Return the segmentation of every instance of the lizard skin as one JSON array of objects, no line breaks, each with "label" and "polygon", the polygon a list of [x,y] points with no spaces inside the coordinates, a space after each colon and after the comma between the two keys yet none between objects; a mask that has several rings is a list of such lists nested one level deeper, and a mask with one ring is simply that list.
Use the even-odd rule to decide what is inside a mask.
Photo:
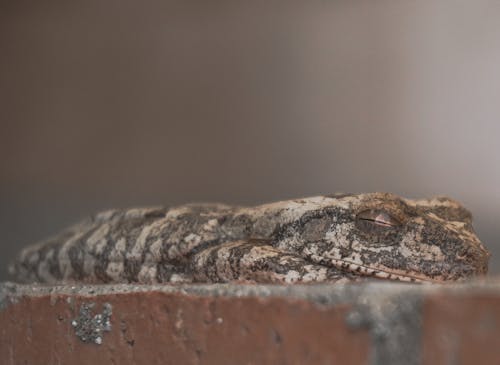
[{"label": "lizard skin", "polygon": [[473,232],[471,215],[460,203],[445,197],[416,200],[407,199],[388,193],[369,193],[365,194],[338,194],[283,201],[252,207],[236,207],[220,204],[189,204],[171,208],[157,207],[106,211],[85,220],[40,243],[24,248],[9,270],[19,281],[50,283],[82,282],[91,283],[125,283],[232,282],[279,283],[346,282],[371,277],[382,279],[418,282],[439,282],[461,280],[486,273],[490,254]]}]

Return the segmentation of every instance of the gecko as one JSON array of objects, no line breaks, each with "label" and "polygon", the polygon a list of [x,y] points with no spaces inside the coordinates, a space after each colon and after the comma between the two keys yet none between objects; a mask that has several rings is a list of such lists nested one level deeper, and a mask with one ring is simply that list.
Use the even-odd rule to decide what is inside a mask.
[{"label": "gecko", "polygon": [[221,204],[188,204],[169,208],[157,207],[105,211],[82,221],[45,240],[23,249],[9,270],[20,282],[59,283],[214,283],[228,282],[290,284],[297,283],[347,283],[374,278],[394,281],[438,283],[461,280],[486,274],[490,254],[473,231],[471,213],[455,200],[445,197],[436,197],[424,199],[408,199],[389,193],[364,193],[360,194],[337,194],[282,201],[250,207],[232,206]]}]

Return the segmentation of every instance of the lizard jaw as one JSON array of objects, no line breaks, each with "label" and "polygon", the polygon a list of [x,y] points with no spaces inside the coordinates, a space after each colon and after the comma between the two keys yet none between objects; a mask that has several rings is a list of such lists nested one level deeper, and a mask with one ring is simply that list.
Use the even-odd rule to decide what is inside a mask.
[{"label": "lizard jaw", "polygon": [[[342,270],[345,270],[359,275],[375,277],[375,278],[393,281],[397,281],[417,283],[442,283],[446,280],[440,279],[433,279],[417,273],[407,273],[399,271],[376,268],[373,268],[348,261],[337,259],[327,259],[328,263]],[[323,264],[325,264],[325,259],[323,259],[318,256],[312,256],[313,261],[317,260]]]}]

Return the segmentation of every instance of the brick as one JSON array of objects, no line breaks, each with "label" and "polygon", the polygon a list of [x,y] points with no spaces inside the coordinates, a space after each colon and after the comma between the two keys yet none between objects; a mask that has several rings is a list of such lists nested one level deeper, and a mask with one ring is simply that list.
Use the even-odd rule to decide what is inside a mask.
[{"label": "brick", "polygon": [[[3,364],[138,364],[369,364],[378,365],[409,364],[500,364],[500,282],[496,280],[486,282],[446,285],[416,285],[380,282],[350,285],[305,285],[283,286],[253,285],[204,285],[164,286],[130,285],[62,286],[56,287],[0,284],[0,358]],[[111,329],[105,325],[109,314]]]},{"label": "brick", "polygon": [[470,292],[448,293],[438,293],[427,298],[423,307],[423,356],[424,364],[500,364],[500,292],[489,290],[480,291],[475,290]]},{"label": "brick", "polygon": [[[369,348],[368,331],[354,331],[345,324],[345,317],[350,305],[326,306],[302,299],[283,297],[212,297],[153,291],[93,295],[89,296],[58,294],[35,296],[24,296],[16,303],[8,306],[0,314],[1,339],[0,358],[9,359],[6,364],[30,363],[51,364],[106,364],[110,363],[129,364],[302,364],[306,363],[323,364],[341,363],[366,364]],[[106,302],[112,305],[112,331],[103,334],[102,345],[82,342],[75,334],[71,323],[78,315],[78,309],[82,303],[95,303],[96,314]]]}]

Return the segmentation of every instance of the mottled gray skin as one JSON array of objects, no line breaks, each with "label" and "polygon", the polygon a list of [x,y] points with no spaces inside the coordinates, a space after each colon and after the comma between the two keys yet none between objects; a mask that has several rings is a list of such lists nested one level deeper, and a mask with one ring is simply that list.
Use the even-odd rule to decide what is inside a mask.
[{"label": "mottled gray skin", "polygon": [[[341,194],[284,201],[253,207],[234,207],[218,204],[192,204],[171,208],[146,208],[103,212],[68,229],[50,239],[24,249],[9,270],[21,281],[50,283],[69,282],[103,283],[129,282],[150,283],[201,282],[210,283],[231,281],[267,283],[324,282],[354,281],[364,277],[373,277],[390,280],[439,282],[464,279],[487,272],[489,254],[472,229],[471,214],[457,202],[445,197],[419,200],[405,199],[389,193],[371,193],[367,194]],[[368,211],[388,215],[395,224],[389,225],[362,219]]]}]

